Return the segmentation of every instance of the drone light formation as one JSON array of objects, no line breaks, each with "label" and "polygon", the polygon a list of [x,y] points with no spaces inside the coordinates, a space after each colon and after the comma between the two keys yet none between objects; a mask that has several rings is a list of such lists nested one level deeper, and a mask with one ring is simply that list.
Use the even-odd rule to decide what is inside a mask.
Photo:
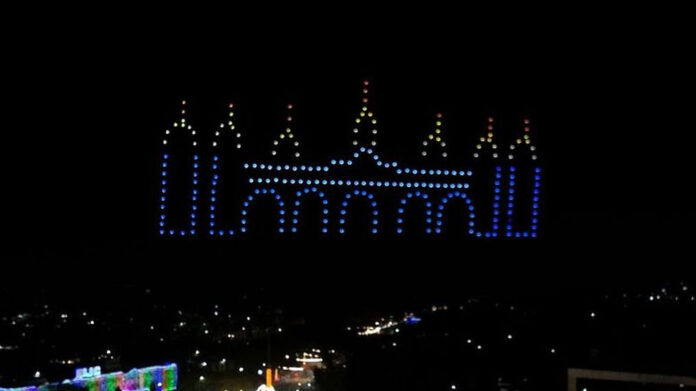
[{"label": "drone light formation", "polygon": [[[293,104],[286,105],[285,129],[273,140],[270,152],[272,162],[249,161],[243,154],[242,132],[234,124],[234,104],[229,104],[227,118],[213,133],[210,158],[208,213],[201,215],[208,218],[200,229],[200,158],[197,132],[187,121],[186,101],[182,101],[181,118],[165,131],[161,164],[158,231],[161,236],[189,236],[229,237],[249,234],[252,209],[259,199],[269,199],[275,206],[273,213],[277,215],[276,234],[295,235],[302,231],[303,209],[307,203],[319,204],[319,231],[323,236],[337,234],[340,238],[354,228],[350,226],[352,205],[359,203],[368,208],[367,232],[372,235],[392,233],[398,236],[407,234],[406,209],[417,202],[424,206],[424,235],[439,235],[446,232],[446,216],[449,204],[456,201],[464,207],[461,217],[465,235],[478,238],[534,238],[538,237],[541,173],[536,149],[531,139],[529,118],[522,119],[522,132],[509,146],[506,157],[495,141],[493,116],[486,119],[486,133],[480,137],[473,154],[474,162],[492,163],[492,199],[486,208],[474,204],[484,202],[471,197],[473,174],[490,175],[484,170],[478,172],[480,164],[468,169],[409,167],[398,161],[387,159],[377,153],[377,120],[369,98],[369,81],[363,81],[361,107],[353,127],[352,154],[333,158],[324,164],[305,164],[301,162],[300,144],[293,130]],[[443,131],[443,114],[437,112],[433,129],[422,143],[420,157],[445,161],[448,157]],[[185,198],[186,214],[170,202],[173,158],[192,174],[186,182],[188,194]],[[185,153],[176,153],[171,141],[175,132],[187,137]],[[220,219],[221,206],[229,208],[236,217],[224,223]],[[290,149],[289,160],[280,163],[280,148],[283,143]],[[227,175],[222,165],[238,170],[241,176]],[[222,180],[234,194],[220,194]],[[175,222],[169,217],[174,214],[181,219]]]}]

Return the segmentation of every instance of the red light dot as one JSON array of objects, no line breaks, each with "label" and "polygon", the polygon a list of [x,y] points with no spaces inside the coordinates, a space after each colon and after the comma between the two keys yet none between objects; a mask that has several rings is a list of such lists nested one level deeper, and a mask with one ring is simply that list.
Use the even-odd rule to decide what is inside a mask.
[{"label": "red light dot", "polygon": [[362,90],[363,94],[367,94],[368,93],[368,89],[366,88]]},{"label": "red light dot", "polygon": [[290,116],[288,116],[287,119],[287,121],[292,121],[292,117]]},{"label": "red light dot", "polygon": [[528,124],[530,123],[529,119],[525,118],[523,121],[524,124]]},{"label": "red light dot", "polygon": [[488,122],[492,123],[494,121],[493,117],[488,117]]},{"label": "red light dot", "polygon": [[369,81],[368,80],[364,80],[363,83],[366,87],[367,86],[369,85]]},{"label": "red light dot", "polygon": [[487,129],[488,127],[488,130],[493,130],[493,126],[492,125],[488,125]]},{"label": "red light dot", "polygon": [[292,109],[293,107],[293,105],[292,104],[288,104],[287,107],[288,109]]},{"label": "red light dot", "polygon": [[442,118],[442,113],[437,113],[436,116],[438,118]]},{"label": "red light dot", "polygon": [[182,100],[182,105],[186,105],[186,100]]},{"label": "red light dot", "polygon": [[229,103],[228,107],[230,108],[230,109],[234,107],[233,103]]}]

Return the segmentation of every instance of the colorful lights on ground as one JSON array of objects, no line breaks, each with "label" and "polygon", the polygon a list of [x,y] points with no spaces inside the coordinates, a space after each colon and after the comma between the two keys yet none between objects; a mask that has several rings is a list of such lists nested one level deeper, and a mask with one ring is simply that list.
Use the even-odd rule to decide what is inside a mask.
[{"label": "colorful lights on ground", "polygon": [[[67,384],[90,391],[115,391],[118,389],[122,391],[140,391],[154,389],[158,391],[168,391],[177,390],[178,372],[176,364],[168,364],[161,366],[155,366],[138,369],[133,369],[125,373],[121,372],[102,374],[91,377],[78,378],[63,381],[59,384]],[[39,386],[33,386],[17,388],[0,388],[0,391],[47,391],[57,388],[57,383]]]},{"label": "colorful lights on ground", "polygon": [[[249,233],[249,222],[255,202],[261,198],[269,198],[277,205],[278,219],[276,234],[298,234],[302,217],[301,199],[311,196],[320,200],[319,231],[324,235],[335,233],[340,236],[347,233],[348,209],[351,199],[366,198],[369,206],[370,219],[366,231],[371,234],[379,234],[385,219],[396,219],[395,234],[402,235],[406,230],[405,206],[411,198],[418,198],[425,206],[425,234],[445,234],[444,214],[447,205],[456,200],[464,205],[465,211],[462,217],[466,235],[478,238],[498,238],[503,225],[500,220],[502,214],[506,218],[503,238],[535,238],[538,234],[541,179],[541,169],[536,162],[536,149],[531,140],[529,119],[523,119],[523,134],[509,146],[508,160],[516,165],[500,164],[498,146],[494,140],[494,117],[487,117],[486,133],[475,146],[474,160],[491,162],[494,166],[493,191],[489,218],[478,211],[472,196],[473,189],[471,180],[475,170],[467,169],[407,167],[402,163],[385,159],[377,153],[377,121],[369,99],[369,82],[364,81],[362,92],[362,104],[353,129],[355,150],[350,156],[330,159],[327,164],[275,163],[249,161],[241,163],[242,181],[233,185],[242,199],[237,220],[227,227],[219,227],[218,211],[220,204],[219,185],[223,175],[222,162],[232,150],[242,150],[241,133],[235,128],[233,105],[229,105],[228,119],[214,132],[210,175],[207,232],[209,236],[237,236]],[[181,120],[165,131],[160,188],[158,232],[163,236],[198,236],[199,176],[199,160],[196,131],[186,121],[186,101],[182,101]],[[169,222],[168,200],[171,196],[169,164],[175,159],[169,147],[173,132],[183,129],[191,139],[192,152],[184,157],[191,159],[192,173],[186,226],[174,227]],[[300,159],[299,142],[292,129],[293,105],[288,104],[285,130],[272,142],[271,157],[278,160],[281,144],[290,143],[292,160]],[[422,157],[433,155],[448,158],[443,132],[443,115],[437,112],[434,129],[423,142]],[[531,194],[522,196],[516,193],[520,181],[528,181],[533,178]],[[221,134],[231,132],[236,143],[222,145]],[[531,203],[531,216],[522,220],[517,214],[527,213],[521,202]],[[524,146],[529,153],[522,157],[516,156]],[[286,211],[286,203],[292,207]]]}]

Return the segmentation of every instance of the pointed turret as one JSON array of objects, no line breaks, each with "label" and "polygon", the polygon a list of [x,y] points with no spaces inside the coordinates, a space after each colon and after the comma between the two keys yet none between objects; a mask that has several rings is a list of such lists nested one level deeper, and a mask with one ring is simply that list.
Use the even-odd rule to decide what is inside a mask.
[{"label": "pointed turret", "polygon": [[365,80],[363,82],[361,111],[355,120],[355,126],[353,129],[353,146],[359,148],[361,147],[374,149],[377,144],[377,137],[378,133],[377,126],[377,120],[371,108],[369,96],[369,81]]},{"label": "pointed turret", "polygon": [[517,155],[521,159],[523,154],[525,152],[532,161],[537,161],[537,151],[535,146],[532,142],[530,131],[530,120],[526,117],[523,121],[523,132],[521,137],[517,137],[513,143],[509,145],[508,156],[508,160],[514,163]]},{"label": "pointed turret", "polygon": [[[446,150],[446,144],[443,132],[443,117],[442,113],[437,113],[434,127],[434,131],[428,134],[422,144],[421,158],[441,158],[437,160],[443,160],[447,158],[448,154]],[[429,153],[428,149],[432,149]]]},{"label": "pointed turret", "polygon": [[486,155],[490,155],[491,159],[497,161],[499,156],[498,150],[498,146],[494,140],[494,117],[488,117],[487,122],[487,131],[485,136],[480,137],[479,142],[476,144],[475,149],[473,156],[476,159],[480,159],[486,157]]},{"label": "pointed turret", "polygon": [[292,130],[292,124],[293,118],[292,111],[293,107],[292,103],[287,105],[286,127],[274,141],[273,139],[273,145],[271,151],[271,155],[275,157],[279,155],[279,149],[281,143],[290,143],[292,151],[292,158],[296,159],[300,158],[299,146],[299,142],[295,136]]}]

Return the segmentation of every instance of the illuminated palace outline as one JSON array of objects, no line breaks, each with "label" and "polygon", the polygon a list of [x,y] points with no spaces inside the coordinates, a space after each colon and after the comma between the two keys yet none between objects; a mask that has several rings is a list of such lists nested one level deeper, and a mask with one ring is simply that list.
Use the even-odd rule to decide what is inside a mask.
[{"label": "illuminated palace outline", "polygon": [[[472,169],[442,169],[405,167],[398,162],[385,159],[376,153],[377,120],[369,106],[368,89],[369,83],[365,80],[362,91],[362,108],[355,122],[353,146],[355,151],[348,158],[332,159],[325,165],[285,164],[251,161],[242,163],[245,180],[250,187],[249,194],[242,200],[237,227],[224,228],[218,227],[220,168],[223,162],[221,135],[225,132],[235,141],[234,149],[242,150],[242,134],[235,129],[233,105],[229,105],[229,119],[215,130],[212,142],[212,157],[210,181],[208,189],[209,208],[204,214],[199,207],[202,196],[200,170],[202,163],[198,150],[197,133],[186,120],[186,101],[182,101],[181,119],[173,124],[174,131],[185,131],[191,138],[191,162],[192,172],[190,201],[186,225],[182,227],[169,226],[167,216],[170,153],[168,148],[171,131],[167,129],[162,143],[164,150],[161,163],[158,230],[161,236],[197,236],[201,231],[209,236],[238,236],[247,232],[250,206],[260,197],[268,197],[277,204],[278,220],[277,233],[286,234],[298,233],[301,201],[307,195],[317,196],[321,202],[321,233],[329,235],[331,218],[336,219],[336,232],[342,236],[347,232],[348,207],[352,200],[360,198],[368,201],[372,218],[369,233],[376,234],[380,232],[380,207],[376,194],[387,191],[400,192],[400,199],[396,209],[395,235],[405,234],[404,220],[406,204],[419,200],[425,207],[426,234],[440,234],[444,231],[443,218],[447,205],[454,199],[463,200],[467,211],[464,215],[468,235],[474,237],[493,238],[497,237],[524,238],[535,238],[538,234],[541,170],[537,162],[537,151],[531,140],[529,119],[522,120],[522,135],[506,148],[499,148],[494,139],[494,118],[488,117],[486,134],[480,138],[473,155],[474,159],[480,159],[486,154],[494,163],[493,197],[489,217],[477,222],[487,229],[477,228],[476,209],[469,194]],[[532,176],[530,216],[524,216],[528,221],[523,228],[518,227],[516,193],[518,175]],[[447,159],[446,144],[442,130],[442,114],[438,113],[433,132],[429,133],[422,145],[422,155]],[[300,159],[299,142],[291,129],[293,105],[288,105],[287,126],[272,143],[271,155],[275,160],[281,143],[288,143],[291,150],[291,160]],[[375,178],[355,178],[343,172],[361,160],[367,159],[375,171]],[[331,212],[328,191],[339,191],[338,208]],[[517,168],[521,151],[531,164],[527,169]],[[201,225],[198,219],[206,215],[207,221]]]}]

